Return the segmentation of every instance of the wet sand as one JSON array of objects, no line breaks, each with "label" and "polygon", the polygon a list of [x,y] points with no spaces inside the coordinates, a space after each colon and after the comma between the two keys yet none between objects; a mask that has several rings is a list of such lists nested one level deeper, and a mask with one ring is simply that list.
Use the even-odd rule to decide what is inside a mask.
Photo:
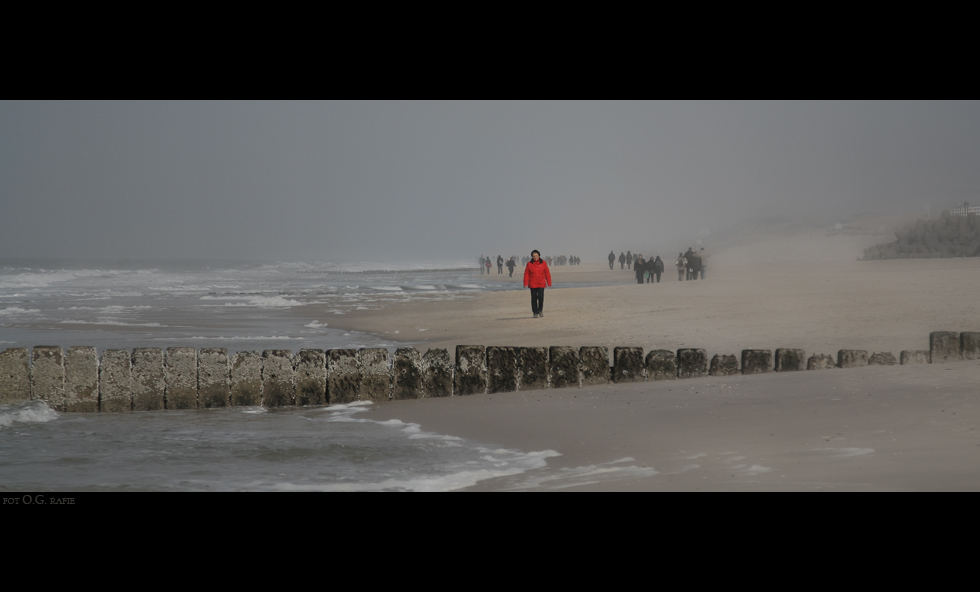
[{"label": "wet sand", "polygon": [[547,459],[547,467],[519,475],[480,482],[471,490],[757,491],[980,490],[980,361],[960,362],[946,365],[872,367],[616,385],[578,389],[561,389],[391,402],[371,411],[372,420],[398,419],[421,424],[422,429],[526,451],[554,450],[562,455]]}]

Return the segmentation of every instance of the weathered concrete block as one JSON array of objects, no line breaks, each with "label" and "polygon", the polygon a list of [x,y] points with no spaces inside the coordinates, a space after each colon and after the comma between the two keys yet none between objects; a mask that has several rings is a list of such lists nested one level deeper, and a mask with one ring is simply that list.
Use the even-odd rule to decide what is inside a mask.
[{"label": "weathered concrete block", "polygon": [[894,356],[891,352],[878,352],[880,353],[875,353],[869,357],[867,364],[870,365],[894,365],[898,363]]},{"label": "weathered concrete block", "polygon": [[747,375],[752,374],[773,372],[773,364],[772,351],[767,349],[746,349],[742,351],[742,374]]},{"label": "weathered concrete block", "polygon": [[610,368],[608,358],[608,348],[604,346],[584,346],[579,349],[581,377],[581,386],[586,386],[608,384],[610,380]]},{"label": "weathered concrete block", "polygon": [[391,397],[391,366],[387,349],[381,348],[363,348],[358,351],[358,359],[361,372],[361,382],[359,394],[359,400],[368,400],[378,402],[388,401]]},{"label": "weathered concrete block", "polygon": [[613,378],[614,382],[619,383],[636,382],[645,380],[643,349],[639,347],[615,347],[613,352],[614,356],[613,365]]},{"label": "weathered concrete block", "polygon": [[578,349],[573,347],[561,346],[552,346],[549,350],[549,362],[550,384],[551,388],[579,387],[580,379],[579,374],[580,358]]},{"label": "weathered concrete block", "polygon": [[867,366],[868,352],[865,350],[855,350],[841,349],[838,353],[838,366],[841,368],[845,368]]},{"label": "weathered concrete block", "polygon": [[927,350],[904,350],[900,352],[900,361],[901,365],[922,364],[926,364],[930,363],[930,352]]},{"label": "weathered concrete block", "polygon": [[952,361],[957,361],[961,359],[960,346],[960,337],[958,332],[944,331],[930,332],[930,347],[931,363],[936,364],[946,363]]},{"label": "weathered concrete block", "polygon": [[296,387],[295,388],[295,401],[297,406],[316,405],[327,405],[327,385],[326,356],[323,350],[317,349],[303,349],[298,353],[294,362]]},{"label": "weathered concrete block", "polygon": [[276,407],[291,406],[295,404],[295,382],[294,369],[292,363],[292,352],[288,350],[264,350],[262,356],[263,407]]},{"label": "weathered concrete block", "polygon": [[425,397],[447,397],[453,395],[453,362],[447,349],[436,348],[428,350],[422,359],[423,377],[423,392]]},{"label": "weathered concrete block", "polygon": [[960,337],[961,341],[960,345],[961,357],[965,360],[976,360],[980,359],[980,332],[961,332]]},{"label": "weathered concrete block", "polygon": [[65,410],[69,412],[98,412],[99,400],[99,365],[95,346],[73,346],[68,348],[65,358]]},{"label": "weathered concrete block", "polygon": [[7,404],[31,399],[30,360],[27,348],[9,348],[0,353],[0,404]]},{"label": "weathered concrete block", "polygon": [[224,407],[230,405],[230,378],[227,349],[221,348],[202,348],[198,353],[198,397],[200,408]]},{"label": "weathered concrete block", "polygon": [[647,354],[645,363],[646,367],[647,378],[652,381],[665,380],[673,380],[677,379],[677,360],[675,352],[668,350],[652,350]]},{"label": "weathered concrete block", "polygon": [[549,351],[547,347],[522,347],[517,349],[518,357],[518,389],[522,391],[549,388]]},{"label": "weathered concrete block", "polygon": [[198,398],[197,353],[195,348],[185,347],[172,347],[166,349],[165,364],[165,380],[166,384],[165,403],[167,409],[179,409],[198,408]]},{"label": "weathered concrete block", "polygon": [[415,348],[398,348],[394,355],[392,371],[392,399],[413,399],[425,397],[423,379],[424,374],[421,355]]},{"label": "weathered concrete block", "polygon": [[703,376],[707,374],[708,366],[706,351],[704,349],[690,348],[685,348],[677,350],[677,356],[678,378],[689,378]]},{"label": "weathered concrete block", "polygon": [[349,403],[357,400],[359,392],[361,377],[360,369],[357,362],[357,351],[353,349],[332,349],[326,351],[327,365],[328,399],[330,404],[336,404]]},{"label": "weathered concrete block", "polygon": [[162,348],[138,348],[133,350],[132,359],[133,391],[133,409],[138,411],[161,410],[165,408],[166,383],[164,356]]},{"label": "weathered concrete block", "polygon": [[57,346],[34,346],[32,353],[31,383],[32,391],[32,399],[44,400],[51,408],[61,411],[64,407],[64,362],[62,348]]},{"label": "weathered concrete block", "polygon": [[837,366],[833,356],[825,354],[815,354],[808,359],[807,364],[807,370],[815,370],[836,368]]},{"label": "weathered concrete block", "polygon": [[487,369],[487,392],[491,394],[501,392],[513,392],[517,390],[518,363],[517,348],[498,346],[491,346],[486,349]]},{"label": "weathered concrete block", "polygon": [[739,374],[739,363],[738,358],[734,355],[714,355],[711,360],[710,364],[709,375],[714,376],[726,376]]},{"label": "weathered concrete block", "polygon": [[477,345],[457,345],[456,352],[454,394],[458,396],[485,393],[487,388],[487,374],[486,347]]},{"label": "weathered concrete block", "polygon": [[262,404],[262,358],[257,352],[251,351],[236,352],[232,360],[230,372],[230,401],[232,406],[258,406]]},{"label": "weathered concrete block", "polygon": [[104,350],[99,370],[99,407],[101,412],[129,412],[133,410],[132,399],[132,392],[133,388],[131,355],[129,351],[117,349]]},{"label": "weathered concrete block", "polygon": [[804,349],[777,348],[775,354],[775,371],[779,372],[794,371],[801,371],[805,369],[807,362]]}]

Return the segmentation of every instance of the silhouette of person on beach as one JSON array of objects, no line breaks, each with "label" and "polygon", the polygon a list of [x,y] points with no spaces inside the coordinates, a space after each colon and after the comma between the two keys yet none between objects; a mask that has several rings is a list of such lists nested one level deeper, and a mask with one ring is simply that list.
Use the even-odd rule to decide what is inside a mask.
[{"label": "silhouette of person on beach", "polygon": [[507,268],[508,266],[509,273],[509,277],[512,277],[513,275],[514,270],[516,266],[516,262],[514,257],[511,257],[506,263]]},{"label": "silhouette of person on beach", "polygon": [[610,270],[613,270],[616,257],[613,251],[612,250],[608,256],[608,259]]},{"label": "silhouette of person on beach", "polygon": [[626,259],[626,266],[629,270],[634,259],[633,255],[628,251],[627,250]]},{"label": "silhouette of person on beach", "polygon": [[625,255],[622,251],[619,257],[619,261],[621,265],[621,270],[626,268],[625,267],[625,263],[626,259]]},{"label": "silhouette of person on beach", "polygon": [[479,260],[480,269],[481,271],[481,276],[484,272],[484,268],[486,260],[486,258],[482,256],[481,256]]},{"label": "silhouette of person on beach", "polygon": [[498,254],[496,261],[498,269],[498,274],[502,274],[503,272],[503,267],[504,261],[501,255]]}]

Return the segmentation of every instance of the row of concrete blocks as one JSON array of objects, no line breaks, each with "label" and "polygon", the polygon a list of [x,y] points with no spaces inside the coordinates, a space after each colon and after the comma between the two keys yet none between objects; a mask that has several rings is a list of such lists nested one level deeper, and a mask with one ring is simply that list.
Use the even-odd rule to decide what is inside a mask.
[{"label": "row of concrete blocks", "polygon": [[[66,353],[58,346],[36,346],[29,356],[26,348],[12,348],[0,353],[0,404],[30,399],[44,399],[52,408],[68,411],[122,411],[264,405],[268,407],[334,404],[365,400],[377,401],[519,391],[624,382],[808,370],[894,364],[898,362],[889,351],[869,355],[866,350],[840,350],[836,357],[819,354],[807,357],[802,349],[781,348],[774,350],[750,349],[741,351],[741,364],[735,355],[715,355],[709,360],[704,349],[652,350],[645,355],[640,347],[615,347],[613,353],[613,366],[609,368],[607,347],[507,347],[457,346],[455,365],[445,349],[431,349],[423,355],[413,348],[399,348],[391,361],[387,350],[379,348],[287,351],[239,352],[230,357],[224,348],[144,348],[133,350],[105,350],[100,362],[94,347],[69,347]],[[901,351],[900,364],[940,363],[961,359],[980,359],[980,332],[934,332],[930,334],[930,350]]]}]

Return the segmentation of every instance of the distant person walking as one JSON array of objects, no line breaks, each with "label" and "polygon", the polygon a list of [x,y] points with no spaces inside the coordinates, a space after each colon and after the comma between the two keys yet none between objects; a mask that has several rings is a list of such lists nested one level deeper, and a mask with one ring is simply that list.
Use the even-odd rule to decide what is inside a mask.
[{"label": "distant person walking", "polygon": [[679,252],[677,260],[675,261],[675,265],[677,269],[679,277],[678,278],[679,281],[684,281],[686,273],[688,263],[686,258]]},{"label": "distant person walking", "polygon": [[548,265],[540,256],[540,251],[534,250],[531,254],[531,261],[528,262],[525,268],[523,281],[524,287],[530,288],[532,312],[534,318],[543,317],[543,305],[544,291],[545,287],[550,287],[552,283]]},{"label": "distant person walking", "polygon": [[608,259],[610,270],[613,270],[616,257],[615,256],[613,251],[612,250],[608,256]]},{"label": "distant person walking", "polygon": [[654,273],[656,276],[656,283],[660,283],[661,279],[661,275],[664,271],[664,263],[658,255],[653,264],[653,269],[651,273],[651,283],[652,283]]},{"label": "distant person walking", "polygon": [[498,255],[496,261],[498,269],[498,274],[502,274],[503,273],[503,269],[504,261],[501,255]]},{"label": "distant person walking", "polygon": [[696,280],[700,279],[701,269],[701,263],[700,256],[696,253],[692,251],[689,261],[689,267],[691,271],[691,279]]},{"label": "distant person walking", "polygon": [[699,253],[700,260],[701,264],[701,280],[705,279],[707,261],[709,254],[702,248]]},{"label": "distant person walking", "polygon": [[634,258],[630,251],[627,251],[626,258],[626,265],[627,269],[630,269]]},{"label": "distant person walking", "polygon": [[506,263],[507,268],[508,266],[509,273],[509,277],[512,277],[513,275],[514,270],[516,266],[516,262],[514,257],[511,257]]},{"label": "distant person walking", "polygon": [[626,268],[625,267],[625,263],[626,259],[625,255],[622,251],[619,257],[619,261],[621,265],[621,270]]},{"label": "distant person walking", "polygon": [[644,284],[645,262],[643,259],[641,254],[637,254],[637,256],[634,262],[635,264],[633,267],[638,284]]},{"label": "distant person walking", "polygon": [[489,275],[491,272],[492,265],[492,261],[490,257],[488,256],[485,260],[486,273]]},{"label": "distant person walking", "polygon": [[479,260],[480,269],[481,271],[481,276],[484,272],[484,270],[486,259],[485,257],[481,256]]}]

